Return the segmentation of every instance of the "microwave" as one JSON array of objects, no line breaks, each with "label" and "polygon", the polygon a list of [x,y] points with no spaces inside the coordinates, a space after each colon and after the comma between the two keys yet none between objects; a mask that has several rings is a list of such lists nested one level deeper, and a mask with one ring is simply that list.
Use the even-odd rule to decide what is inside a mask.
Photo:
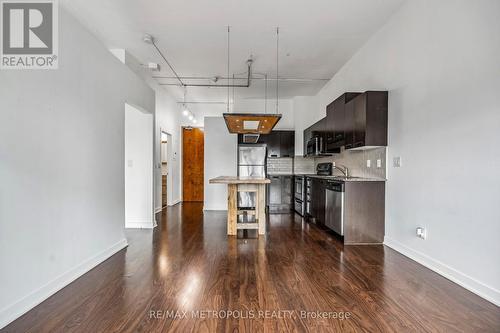
[{"label": "microwave", "polygon": [[308,141],[306,149],[307,156],[317,156],[322,154],[323,148],[323,141],[321,136],[314,136]]}]

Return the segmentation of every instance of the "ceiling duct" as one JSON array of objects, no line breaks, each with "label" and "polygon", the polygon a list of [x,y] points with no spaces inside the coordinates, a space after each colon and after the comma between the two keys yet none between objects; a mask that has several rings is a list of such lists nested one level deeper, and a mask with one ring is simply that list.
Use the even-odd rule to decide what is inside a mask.
[{"label": "ceiling duct", "polygon": [[243,134],[243,143],[257,143],[260,136],[260,134]]}]

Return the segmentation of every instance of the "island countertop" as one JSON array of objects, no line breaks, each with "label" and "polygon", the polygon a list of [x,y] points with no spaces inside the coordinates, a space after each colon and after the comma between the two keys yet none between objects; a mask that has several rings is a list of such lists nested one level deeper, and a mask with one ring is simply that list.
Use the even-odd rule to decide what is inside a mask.
[{"label": "island countertop", "polygon": [[267,184],[271,182],[270,179],[259,177],[253,177],[249,176],[247,177],[239,176],[241,177],[229,176],[218,176],[220,177],[213,178],[209,180],[210,185],[211,184]]}]

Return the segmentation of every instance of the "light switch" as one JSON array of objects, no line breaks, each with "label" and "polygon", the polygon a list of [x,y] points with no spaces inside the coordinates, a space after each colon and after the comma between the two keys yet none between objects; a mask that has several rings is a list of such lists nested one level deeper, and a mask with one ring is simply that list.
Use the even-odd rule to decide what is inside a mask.
[{"label": "light switch", "polygon": [[371,160],[367,160],[366,163],[367,168],[370,168],[371,166]]},{"label": "light switch", "polygon": [[382,160],[381,159],[377,159],[377,168],[382,168]]},{"label": "light switch", "polygon": [[393,167],[397,168],[401,167],[402,164],[401,157],[394,157],[393,160]]},{"label": "light switch", "polygon": [[133,160],[127,160],[127,166],[129,167],[133,167]]}]

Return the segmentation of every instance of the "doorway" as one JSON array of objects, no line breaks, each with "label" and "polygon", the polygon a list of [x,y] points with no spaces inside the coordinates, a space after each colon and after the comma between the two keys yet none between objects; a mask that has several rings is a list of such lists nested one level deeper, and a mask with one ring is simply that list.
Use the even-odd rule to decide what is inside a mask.
[{"label": "doorway", "polygon": [[183,149],[182,153],[183,157],[183,166],[182,170],[183,180],[183,201],[192,202],[203,202],[204,198],[204,133],[202,128],[184,127],[182,131]]},{"label": "doorway", "polygon": [[155,224],[153,212],[153,134],[153,115],[137,107],[125,103],[125,128],[124,132],[125,136],[125,172],[124,176],[125,184],[125,228],[153,228]]},{"label": "doorway", "polygon": [[160,150],[161,170],[161,208],[163,209],[167,207],[168,203],[168,180],[170,164],[169,157],[170,150],[169,149],[171,139],[169,134],[162,131],[161,134]]}]

